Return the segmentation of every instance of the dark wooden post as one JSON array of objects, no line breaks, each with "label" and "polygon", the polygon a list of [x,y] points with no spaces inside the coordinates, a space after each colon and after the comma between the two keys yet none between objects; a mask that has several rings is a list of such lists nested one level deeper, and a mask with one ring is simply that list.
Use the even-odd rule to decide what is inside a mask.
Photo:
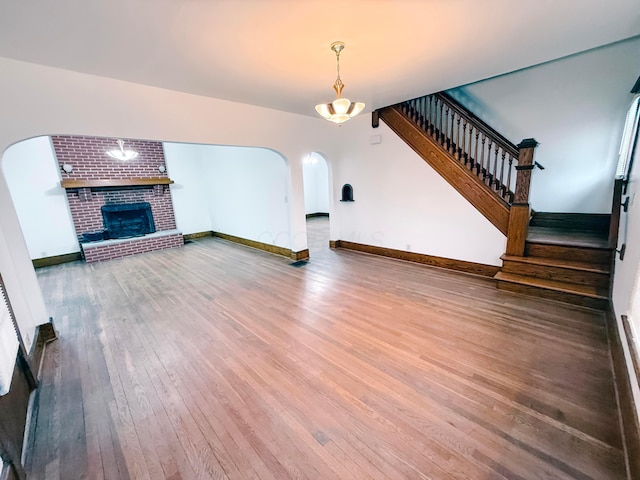
[{"label": "dark wooden post", "polygon": [[372,110],[372,128],[378,128],[379,126],[379,112],[378,110],[374,110],[373,112]]},{"label": "dark wooden post", "polygon": [[617,248],[619,227],[620,221],[624,180],[620,179],[616,179],[614,185],[614,189],[612,205],[612,210],[610,220],[610,224],[608,242],[608,246],[613,249]]},{"label": "dark wooden post", "polygon": [[511,206],[509,220],[507,240],[506,255],[523,256],[525,249],[525,244],[527,236],[530,213],[529,197],[532,169],[535,167],[534,162],[534,153],[538,143],[535,139],[525,139],[517,146],[519,150],[518,165],[515,167],[517,172],[514,200]]}]

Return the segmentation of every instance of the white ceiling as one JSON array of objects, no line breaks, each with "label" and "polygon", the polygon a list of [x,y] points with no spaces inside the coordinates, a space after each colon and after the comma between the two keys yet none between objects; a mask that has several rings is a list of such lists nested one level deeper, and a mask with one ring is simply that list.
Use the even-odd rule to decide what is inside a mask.
[{"label": "white ceiling", "polygon": [[212,0],[0,0],[0,56],[171,89],[278,109],[308,115],[315,115],[314,104],[334,99],[335,57],[328,47],[335,39],[347,43],[341,58],[341,75],[345,85],[344,96],[367,103],[367,110],[529,66],[640,34],[640,0]]}]

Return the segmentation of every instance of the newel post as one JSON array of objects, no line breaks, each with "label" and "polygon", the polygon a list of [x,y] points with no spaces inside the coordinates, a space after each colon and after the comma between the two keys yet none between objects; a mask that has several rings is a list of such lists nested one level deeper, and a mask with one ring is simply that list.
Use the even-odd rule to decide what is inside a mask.
[{"label": "newel post", "polygon": [[530,216],[529,194],[530,192],[531,174],[534,167],[534,153],[538,143],[535,139],[525,139],[517,146],[519,150],[518,164],[515,168],[517,172],[516,187],[513,201],[510,210],[506,251],[506,255],[523,256],[524,254]]}]

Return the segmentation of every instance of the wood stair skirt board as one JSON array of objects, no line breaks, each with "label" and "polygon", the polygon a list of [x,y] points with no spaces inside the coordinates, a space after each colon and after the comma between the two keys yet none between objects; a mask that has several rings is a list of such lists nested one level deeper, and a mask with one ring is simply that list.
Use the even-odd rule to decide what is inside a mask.
[{"label": "wood stair skirt board", "polygon": [[393,249],[383,247],[363,244],[341,240],[333,240],[329,242],[331,248],[341,248],[382,256],[398,259],[461,272],[490,277],[495,276],[500,267],[453,259]]},{"label": "wood stair skirt board", "polygon": [[[307,249],[295,252],[290,249],[243,238],[219,232],[212,232],[213,236],[250,247],[258,249],[271,253],[284,256],[296,261],[301,260],[305,260],[309,258],[309,250]],[[198,237],[192,236],[191,238],[200,238]],[[200,235],[203,236],[210,236],[208,235]]]},{"label": "wood stair skirt board", "polygon": [[497,287],[500,289],[546,298],[576,305],[580,305],[596,309],[605,310],[609,304],[609,292],[608,288],[596,287],[560,281],[556,280],[544,279],[502,271],[497,273],[494,277],[497,281]]},{"label": "wood stair skirt board", "polygon": [[487,187],[476,175],[454,158],[443,147],[433,140],[401,113],[396,106],[383,108],[379,112],[380,118],[439,174],[497,228],[507,236],[509,217],[509,208],[508,204],[490,191]]}]

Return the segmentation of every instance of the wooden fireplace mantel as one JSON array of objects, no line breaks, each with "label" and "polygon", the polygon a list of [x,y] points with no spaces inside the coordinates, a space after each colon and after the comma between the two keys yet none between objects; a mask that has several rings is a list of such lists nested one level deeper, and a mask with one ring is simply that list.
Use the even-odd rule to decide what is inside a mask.
[{"label": "wooden fireplace mantel", "polygon": [[65,179],[61,181],[61,186],[66,189],[81,188],[119,187],[134,186],[157,185],[164,185],[173,184],[174,181],[166,177],[153,177],[149,178],[134,178],[112,179],[94,179],[90,180],[82,179]]}]

